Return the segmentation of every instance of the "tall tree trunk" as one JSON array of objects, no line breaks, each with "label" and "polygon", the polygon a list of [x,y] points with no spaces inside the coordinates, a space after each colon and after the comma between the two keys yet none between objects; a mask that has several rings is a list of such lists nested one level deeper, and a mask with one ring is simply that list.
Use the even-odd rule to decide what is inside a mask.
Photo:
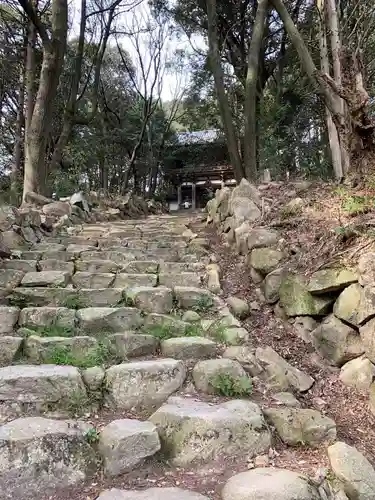
[{"label": "tall tree trunk", "polygon": [[30,126],[35,102],[35,92],[36,70],[36,53],[35,49],[37,33],[35,26],[32,21],[29,21],[28,26],[28,34],[26,56],[25,88],[26,90],[25,117],[25,142],[26,144],[27,133]]},{"label": "tall tree trunk", "polygon": [[18,183],[20,178],[22,155],[22,146],[24,139],[23,135],[24,125],[24,111],[25,89],[25,52],[27,44],[27,38],[26,41],[23,52],[23,57],[20,63],[19,89],[18,94],[18,102],[16,122],[15,139],[11,168],[10,183],[10,199],[12,204],[18,205],[19,201],[18,196]]},{"label": "tall tree trunk", "polygon": [[[281,18],[294,46],[298,52],[302,66],[314,84],[318,85],[318,90],[330,112],[337,128],[341,148],[351,153],[356,152],[358,156],[361,156],[360,152],[366,150],[373,150],[374,146],[373,139],[375,124],[369,113],[369,96],[364,87],[361,63],[357,50],[354,55],[348,48],[342,47],[341,60],[345,60],[342,85],[338,86],[335,80],[328,75],[318,71],[308,50],[299,32],[289,14],[282,0],[270,0]],[[340,97],[344,99],[347,112],[343,115]],[[362,171],[357,173],[363,175],[362,167],[360,163],[357,168]]]},{"label": "tall tree trunk", "polygon": [[[343,176],[342,159],[338,133],[330,111],[327,107],[325,107],[327,131],[329,140],[332,163],[333,168],[336,179],[341,180]],[[325,13],[324,4],[320,4],[319,13],[320,18],[319,21],[320,48],[321,70],[329,76],[330,73],[328,53],[326,32],[325,19]]]},{"label": "tall tree trunk", "polygon": [[265,22],[268,8],[268,0],[259,0],[256,16],[253,27],[253,32],[250,44],[248,58],[248,66],[246,79],[245,96],[245,102],[244,106],[245,114],[244,148],[245,170],[245,177],[249,180],[255,180],[257,173],[257,89],[259,61],[263,38]]},{"label": "tall tree trunk", "polygon": [[[68,18],[67,17],[67,0],[53,0],[51,11],[52,35],[50,39],[46,30],[39,25],[37,13],[33,10],[30,14],[43,42],[43,59],[38,90],[32,115],[26,138],[23,199],[28,191],[33,191],[41,194],[45,193],[45,181],[46,177],[45,158],[46,143],[49,134],[54,100],[63,64],[66,47]],[[20,2],[24,8],[24,2]],[[26,8],[30,6],[26,2]]]},{"label": "tall tree trunk", "polygon": [[[328,27],[330,32],[331,48],[334,81],[338,87],[342,86],[341,51],[341,41],[339,35],[339,24],[336,6],[336,0],[326,0],[326,10],[328,22]],[[350,167],[350,157],[348,149],[347,139],[345,142],[340,142],[341,154],[342,172],[344,176],[348,171]],[[339,103],[341,110],[342,117],[341,128],[345,129],[349,124],[347,118],[348,110],[343,99],[338,96]]]},{"label": "tall tree trunk", "polygon": [[209,51],[209,59],[212,73],[214,78],[219,107],[224,129],[228,150],[235,177],[238,183],[244,176],[244,172],[240,156],[238,149],[237,140],[232,113],[230,107],[224,84],[224,76],[221,64],[217,33],[217,23],[216,0],[207,0],[208,29]]}]

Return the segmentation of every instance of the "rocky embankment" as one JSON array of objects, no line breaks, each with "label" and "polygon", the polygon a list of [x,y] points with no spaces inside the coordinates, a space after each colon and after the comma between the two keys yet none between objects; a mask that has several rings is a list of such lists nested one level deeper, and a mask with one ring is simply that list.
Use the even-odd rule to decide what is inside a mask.
[{"label": "rocky embankment", "polygon": [[[334,420],[320,411],[301,405],[297,395],[308,393],[315,384],[314,378],[291,364],[267,344],[253,348],[252,332],[243,326],[251,311],[248,303],[234,296],[223,300],[220,268],[205,236],[203,222],[199,218],[161,214],[115,221],[105,208],[85,214],[88,219],[47,236],[42,229],[37,241],[25,242],[1,261],[0,354],[0,486],[2,498],[9,499],[135,500],[369,500],[375,499],[375,471],[365,455],[337,438],[339,431]],[[280,234],[258,226],[265,206],[257,189],[244,181],[236,189],[219,191],[208,206],[209,218],[248,259],[254,279],[268,301],[277,307],[278,313],[302,326],[303,334],[331,364],[342,366],[342,379],[351,384],[363,384],[371,391],[373,372],[362,378],[363,366],[373,369],[363,331],[372,319],[369,302],[365,308],[362,297],[368,297],[369,263],[356,270],[332,270],[306,278],[287,271],[288,249],[280,246]],[[325,448],[329,466],[309,476],[275,465],[276,444],[281,441],[285,447],[309,449]],[[351,293],[355,286],[360,298],[354,312],[348,308],[344,293]]]}]

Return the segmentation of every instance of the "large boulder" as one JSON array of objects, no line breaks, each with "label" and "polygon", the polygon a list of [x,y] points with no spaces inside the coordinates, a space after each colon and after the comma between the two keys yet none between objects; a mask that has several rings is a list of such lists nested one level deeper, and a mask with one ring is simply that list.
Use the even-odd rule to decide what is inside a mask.
[{"label": "large boulder", "polygon": [[127,298],[138,308],[147,313],[154,313],[165,314],[170,312],[173,307],[173,299],[172,290],[166,287],[162,287],[138,286],[140,287],[135,287],[126,291]]},{"label": "large boulder", "polygon": [[20,310],[18,307],[12,307],[2,306],[0,309],[0,334],[9,333],[13,332],[19,318]]},{"label": "large boulder", "polygon": [[0,335],[0,366],[5,366],[10,365],[18,352],[20,348],[24,338],[14,336]]},{"label": "large boulder", "polygon": [[250,264],[256,271],[263,275],[267,275],[273,271],[277,268],[284,257],[284,255],[281,251],[268,248],[256,248],[251,251]]},{"label": "large boulder", "polygon": [[360,356],[364,353],[365,349],[358,332],[349,326],[343,323],[332,314],[327,317],[323,321],[312,333],[312,341],[314,346],[317,351],[333,365],[341,366],[348,361]]},{"label": "large boulder", "polygon": [[270,347],[256,348],[256,358],[259,364],[264,367],[267,374],[267,378],[273,383],[277,383],[281,386],[279,390],[285,390],[289,388],[292,388],[300,392],[305,392],[311,388],[314,382],[314,379],[297,368],[291,365],[275,351]]},{"label": "large boulder", "polygon": [[343,365],[341,369],[339,379],[346,385],[361,390],[369,390],[375,374],[375,367],[368,358],[362,356],[352,360]]},{"label": "large boulder", "polygon": [[333,310],[336,317],[349,324],[353,326],[359,326],[358,317],[358,313],[360,306],[363,288],[358,283],[354,283],[343,290],[337,299],[334,305]]},{"label": "large boulder", "polygon": [[230,310],[234,316],[240,319],[244,319],[249,316],[250,312],[250,308],[247,302],[246,301],[234,296],[232,296],[227,298],[227,303],[229,307]]},{"label": "large boulder", "polygon": [[361,296],[356,317],[359,325],[363,325],[364,324],[371,319],[375,317],[375,286],[365,286],[361,291]]},{"label": "large boulder", "polygon": [[328,456],[333,473],[342,484],[345,492],[350,500],[373,500],[375,497],[375,471],[370,462],[355,448],[343,442],[338,442],[328,448]]},{"label": "large boulder", "polygon": [[336,423],[331,419],[322,415],[318,411],[311,409],[289,408],[269,408],[263,411],[267,418],[276,429],[283,442],[292,446],[304,445],[317,446],[323,442],[333,442],[336,438]]},{"label": "large boulder", "polygon": [[48,216],[61,217],[65,215],[71,215],[71,207],[69,203],[60,201],[56,201],[56,202],[49,203],[44,205],[42,210],[44,214]]},{"label": "large boulder", "polygon": [[121,359],[125,360],[128,358],[137,357],[155,354],[159,345],[158,339],[153,335],[142,334],[128,331],[129,332],[116,333],[111,336],[111,340],[116,347],[116,351]]},{"label": "large boulder", "polygon": [[296,472],[284,469],[270,468],[256,468],[256,469],[235,475],[228,480],[223,489],[222,496],[222,500],[320,500],[321,498],[316,487],[312,485],[308,478]]},{"label": "large boulder", "polygon": [[235,227],[237,227],[245,221],[253,222],[261,218],[261,212],[255,203],[251,199],[243,197],[237,197],[230,200],[230,212],[233,216],[235,221]]},{"label": "large boulder", "polygon": [[18,211],[15,207],[8,205],[0,205],[0,231],[6,231],[12,228],[13,225],[20,225],[21,220],[20,215]]},{"label": "large boulder", "polygon": [[142,318],[140,312],[136,308],[130,307],[91,307],[78,310],[76,314],[79,326],[81,327],[83,331],[98,332],[117,332],[125,330],[130,330],[139,327],[142,323]]},{"label": "large boulder", "polygon": [[247,246],[250,251],[255,248],[270,247],[277,244],[279,237],[278,233],[274,231],[263,228],[253,228],[249,233],[247,239]]},{"label": "large boulder", "polygon": [[225,456],[233,458],[233,456],[254,456],[268,451],[271,441],[271,435],[265,424],[260,408],[253,402],[242,400],[235,400],[218,405],[214,405],[204,402],[178,397],[172,397],[149,418],[157,427],[162,445],[162,451],[167,453],[176,466],[185,466],[197,461],[205,462]]},{"label": "large boulder", "polygon": [[357,267],[359,275],[359,282],[362,286],[371,285],[375,284],[375,252],[369,252],[361,255],[358,261],[358,265]]},{"label": "large boulder", "polygon": [[75,324],[75,310],[64,307],[28,307],[22,309],[19,319],[19,326],[37,327],[44,326],[48,327],[51,326],[56,326],[60,327],[73,328]]},{"label": "large boulder", "polygon": [[247,241],[248,235],[251,229],[251,225],[248,221],[244,221],[240,226],[234,229],[234,234],[237,252],[241,255],[246,255],[248,250],[247,245]]},{"label": "large boulder", "polygon": [[285,268],[279,268],[271,272],[266,276],[261,284],[261,289],[267,303],[272,304],[276,303],[279,299],[279,293],[280,287],[286,273]]},{"label": "large boulder", "polygon": [[319,270],[311,275],[308,285],[308,290],[310,293],[317,294],[340,291],[350,285],[357,282],[358,278],[356,274],[347,269],[325,269],[323,270]]},{"label": "large boulder", "polygon": [[161,346],[161,352],[163,356],[178,359],[201,359],[213,357],[216,355],[217,346],[215,342],[206,338],[189,336],[190,337],[184,337],[172,338],[162,341]]},{"label": "large boulder", "polygon": [[256,187],[244,178],[242,178],[240,184],[233,189],[231,196],[231,202],[238,198],[247,198],[251,200],[259,207],[261,207],[262,202],[260,194]]},{"label": "large boulder", "polygon": [[123,409],[130,409],[133,407],[151,407],[165,401],[170,395],[181,387],[186,377],[186,368],[182,361],[167,358],[147,361],[141,361],[130,363],[125,363],[110,367],[106,371],[105,387],[107,395],[107,403],[113,407]]},{"label": "large boulder", "polygon": [[54,420],[38,417],[28,417],[15,420],[0,427],[0,488],[2,492],[3,498],[38,498],[42,494],[54,494],[57,490],[70,487],[84,481],[94,475],[97,465],[97,458],[94,450],[87,441],[86,434],[90,426],[82,422],[76,422],[60,420]]},{"label": "large boulder", "polygon": [[237,361],[241,364],[245,371],[249,373],[252,376],[257,376],[263,372],[263,367],[259,363],[255,356],[254,351],[255,350],[248,346],[229,346],[223,353],[223,357],[229,359]]},{"label": "large boulder", "polygon": [[327,313],[333,301],[332,297],[316,296],[311,294],[308,290],[306,278],[304,276],[290,273],[282,281],[279,292],[280,296],[280,305],[288,316],[321,316]]},{"label": "large boulder", "polygon": [[375,317],[369,321],[363,326],[359,330],[361,339],[365,354],[375,364]]},{"label": "large boulder", "polygon": [[107,425],[101,430],[98,445],[98,449],[104,463],[104,471],[106,475],[113,476],[117,476],[129,471],[142,464],[145,459],[155,454],[160,448],[160,442],[158,434],[154,425],[150,422],[144,422],[133,419],[121,419],[113,421]]}]

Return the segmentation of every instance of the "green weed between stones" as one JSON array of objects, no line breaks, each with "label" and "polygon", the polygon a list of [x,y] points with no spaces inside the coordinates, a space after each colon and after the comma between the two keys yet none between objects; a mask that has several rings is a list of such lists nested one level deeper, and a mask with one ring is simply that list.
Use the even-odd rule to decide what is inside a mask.
[{"label": "green weed between stones", "polygon": [[252,383],[250,379],[246,376],[238,377],[233,377],[228,374],[218,374],[210,379],[210,385],[214,388],[216,393],[226,397],[241,397],[250,395],[252,392]]},{"label": "green weed between stones", "polygon": [[220,343],[226,343],[226,338],[225,333],[226,327],[223,326],[223,325],[219,325],[217,326],[213,326],[209,331],[210,336],[216,340]]},{"label": "green weed between stones", "polygon": [[117,361],[114,348],[110,341],[100,340],[97,346],[93,348],[86,354],[73,354],[69,346],[54,346],[49,352],[44,362],[47,364],[66,365],[75,366],[83,369],[95,366],[105,366],[116,363]]},{"label": "green weed between stones", "polygon": [[207,312],[213,308],[214,303],[213,298],[208,295],[203,295],[203,294],[199,296],[195,302],[194,306],[192,308],[193,311],[200,313]]},{"label": "green weed between stones", "polygon": [[8,295],[7,299],[9,306],[16,307],[20,308],[21,309],[28,307],[29,303],[28,299],[25,297],[19,295],[13,294],[9,296]]},{"label": "green weed between stones", "polygon": [[347,196],[342,202],[342,210],[348,214],[352,216],[357,215],[362,213],[366,213],[374,209],[375,205],[375,201],[373,197],[367,196]]},{"label": "green weed between stones", "polygon": [[152,335],[159,339],[160,341],[178,337],[188,337],[203,336],[203,332],[202,328],[198,325],[190,325],[183,331],[179,329],[172,325],[153,325],[144,330],[144,333]]},{"label": "green weed between stones", "polygon": [[85,438],[88,443],[92,445],[98,443],[100,435],[100,433],[94,428],[89,428],[85,434]]},{"label": "green weed between stones", "polygon": [[82,298],[76,295],[71,295],[66,298],[64,302],[64,307],[66,307],[70,309],[76,309],[76,310],[85,308],[88,306],[87,305]]},{"label": "green weed between stones", "polygon": [[28,327],[20,329],[23,336],[26,337],[32,335],[37,335],[41,337],[71,337],[79,335],[81,333],[73,327],[67,327],[55,325],[51,325],[49,326]]}]

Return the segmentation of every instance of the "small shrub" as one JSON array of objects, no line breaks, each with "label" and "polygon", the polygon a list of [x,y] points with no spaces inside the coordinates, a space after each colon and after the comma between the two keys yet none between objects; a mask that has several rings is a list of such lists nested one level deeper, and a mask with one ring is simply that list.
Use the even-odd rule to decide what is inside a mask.
[{"label": "small shrub", "polygon": [[209,295],[205,295],[201,294],[197,299],[192,309],[193,310],[199,313],[208,312],[213,307],[214,303],[213,299]]},{"label": "small shrub", "polygon": [[89,428],[85,434],[85,438],[86,440],[89,444],[96,444],[99,440],[100,433],[94,428]]},{"label": "small shrub", "polygon": [[82,298],[77,295],[70,295],[72,296],[68,296],[64,302],[64,307],[66,307],[70,309],[77,309],[75,310],[86,308],[87,306]]},{"label": "small shrub", "polygon": [[202,328],[199,324],[191,324],[193,325],[189,325],[186,329],[183,336],[188,337],[200,337],[204,336],[204,334]]},{"label": "small shrub", "polygon": [[43,326],[27,327],[28,330],[33,331],[34,334],[43,337],[73,337],[79,333],[72,327],[67,327],[56,325],[50,325],[48,326]]},{"label": "small shrub", "polygon": [[109,340],[100,340],[97,346],[85,354],[78,355],[73,353],[72,352],[69,346],[54,346],[49,352],[45,360],[45,363],[50,364],[75,366],[83,369],[95,366],[108,365],[112,360],[114,363],[116,358],[114,349]]},{"label": "small shrub", "polygon": [[145,333],[152,335],[159,339],[160,341],[165,340],[179,336],[176,332],[176,329],[172,327],[174,326],[172,325],[153,325],[149,327],[148,327]]},{"label": "small shrub", "polygon": [[362,213],[366,213],[374,209],[375,204],[374,203],[374,198],[367,196],[353,196],[346,197],[342,202],[342,210],[348,214],[352,216],[357,215]]},{"label": "small shrub", "polygon": [[250,395],[252,392],[252,383],[250,379],[246,376],[234,377],[228,374],[219,374],[210,380],[210,383],[217,393],[223,396],[228,397],[241,397]]},{"label": "small shrub", "polygon": [[347,195],[348,192],[346,188],[342,186],[336,186],[332,191],[333,194],[339,197],[343,197]]}]

